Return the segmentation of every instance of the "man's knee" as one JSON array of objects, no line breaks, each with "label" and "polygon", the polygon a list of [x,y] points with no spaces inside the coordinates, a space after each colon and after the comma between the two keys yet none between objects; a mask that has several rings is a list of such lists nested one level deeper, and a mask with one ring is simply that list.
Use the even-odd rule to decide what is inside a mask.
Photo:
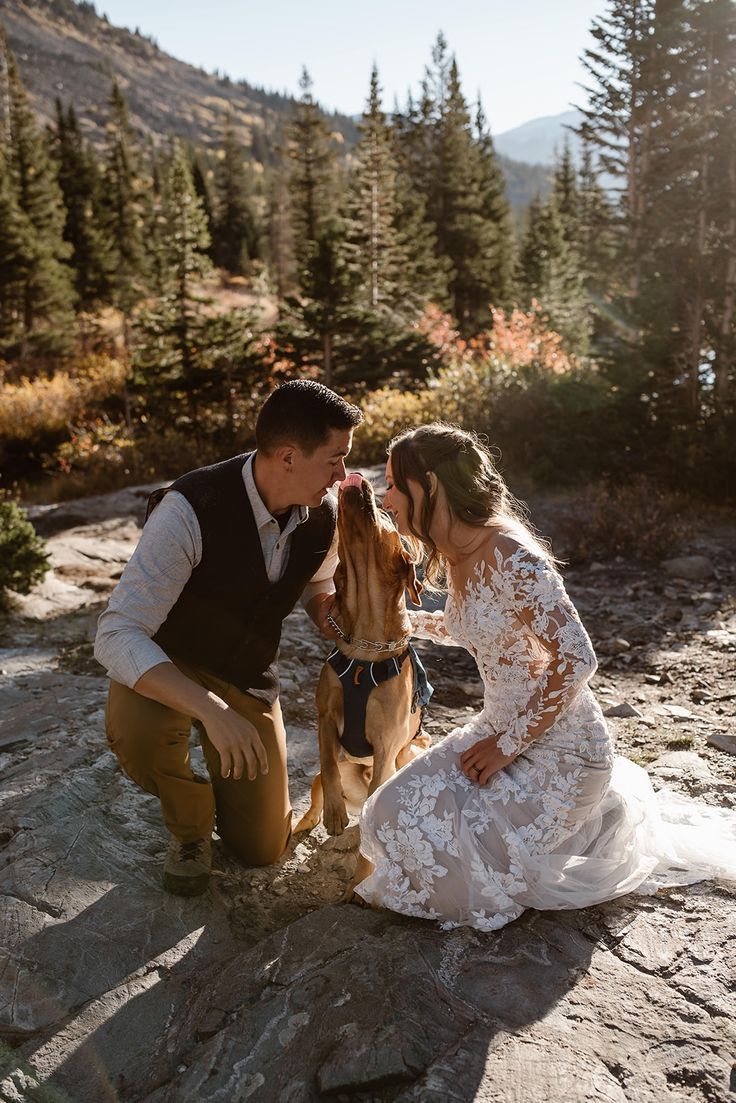
[{"label": "man's knee", "polygon": [[173,755],[178,765],[180,758],[186,759],[188,752],[189,725],[187,718],[167,707],[143,697],[131,689],[113,682],[110,687],[105,720],[106,733],[109,744],[126,772],[133,780],[147,789],[151,789],[153,779],[158,771],[169,773]]},{"label": "man's knee", "polygon": [[287,827],[276,836],[245,838],[241,834],[237,834],[222,828],[218,825],[217,829],[223,842],[227,848],[244,866],[253,867],[267,866],[273,864],[279,860],[285,852],[291,839],[291,816]]}]

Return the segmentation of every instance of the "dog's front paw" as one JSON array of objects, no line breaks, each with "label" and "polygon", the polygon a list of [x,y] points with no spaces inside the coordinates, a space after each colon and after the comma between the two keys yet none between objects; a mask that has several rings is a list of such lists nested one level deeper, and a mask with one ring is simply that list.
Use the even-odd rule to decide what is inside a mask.
[{"label": "dog's front paw", "polygon": [[350,904],[354,904],[368,910],[373,906],[355,891],[354,885],[351,884],[345,891],[342,898],[342,902]]},{"label": "dog's front paw", "polygon": [[343,897],[344,902],[356,904],[365,908],[372,906],[363,899],[355,890],[373,871],[374,868],[372,864],[360,851],[357,856],[355,871],[348,887]]},{"label": "dog's front paw", "polygon": [[343,801],[326,803],[323,814],[323,821],[327,833],[334,836],[342,834],[349,822],[349,818],[344,800]]},{"label": "dog's front paw", "polygon": [[299,821],[291,832],[295,835],[307,831],[311,831],[319,822],[320,818],[320,814],[318,810],[310,809]]}]

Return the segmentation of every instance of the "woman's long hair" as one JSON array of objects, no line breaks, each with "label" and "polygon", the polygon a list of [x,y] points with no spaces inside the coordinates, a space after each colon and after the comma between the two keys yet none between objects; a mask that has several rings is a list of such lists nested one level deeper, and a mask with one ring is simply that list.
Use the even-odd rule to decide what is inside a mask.
[{"label": "woman's long hair", "polygon": [[[487,447],[475,434],[446,423],[436,422],[403,431],[392,440],[389,446],[393,483],[408,498],[408,522],[411,535],[426,550],[425,577],[431,589],[446,589],[447,563],[430,535],[435,506],[429,474],[434,473],[444,489],[449,510],[457,520],[479,528],[495,525],[516,538],[520,544],[535,552],[556,569],[558,564],[549,547],[538,535],[529,521],[527,508],[513,496],[499,472]],[[415,518],[413,501],[408,485],[409,478],[423,489],[421,516]]]}]

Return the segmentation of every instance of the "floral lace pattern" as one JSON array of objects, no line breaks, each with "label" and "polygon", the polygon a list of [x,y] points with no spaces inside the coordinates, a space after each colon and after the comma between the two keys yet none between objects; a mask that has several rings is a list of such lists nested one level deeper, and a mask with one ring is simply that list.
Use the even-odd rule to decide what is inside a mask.
[{"label": "floral lace pattern", "polygon": [[[598,811],[610,780],[613,752],[605,721],[587,683],[597,666],[592,646],[557,572],[540,556],[504,536],[488,561],[477,564],[462,593],[450,588],[445,613],[410,613],[414,635],[445,645],[463,645],[476,660],[484,688],[483,711],[405,767],[368,800],[361,819],[361,848],[376,869],[356,890],[367,900],[410,915],[439,920],[444,928],[467,925],[483,930],[495,930],[545,898],[545,875],[559,888],[559,863],[549,860],[562,846],[566,863],[589,846],[588,832],[575,844],[576,834]],[[458,759],[469,746],[493,733],[501,750],[515,759],[482,787],[465,777]],[[551,893],[549,906],[579,906],[555,903]]]}]

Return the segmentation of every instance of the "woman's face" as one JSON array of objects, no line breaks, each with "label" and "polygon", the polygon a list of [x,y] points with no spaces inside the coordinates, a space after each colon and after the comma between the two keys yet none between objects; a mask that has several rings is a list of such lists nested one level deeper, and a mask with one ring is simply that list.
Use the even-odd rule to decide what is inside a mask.
[{"label": "woman's face", "polygon": [[[404,535],[413,535],[409,526],[409,497],[403,493],[394,485],[393,480],[390,455],[386,467],[386,474],[387,490],[383,499],[383,507],[393,515],[399,532]],[[414,480],[408,479],[407,483],[413,503],[414,509],[413,515],[415,528],[421,516],[421,511],[424,494],[422,488]]]}]

